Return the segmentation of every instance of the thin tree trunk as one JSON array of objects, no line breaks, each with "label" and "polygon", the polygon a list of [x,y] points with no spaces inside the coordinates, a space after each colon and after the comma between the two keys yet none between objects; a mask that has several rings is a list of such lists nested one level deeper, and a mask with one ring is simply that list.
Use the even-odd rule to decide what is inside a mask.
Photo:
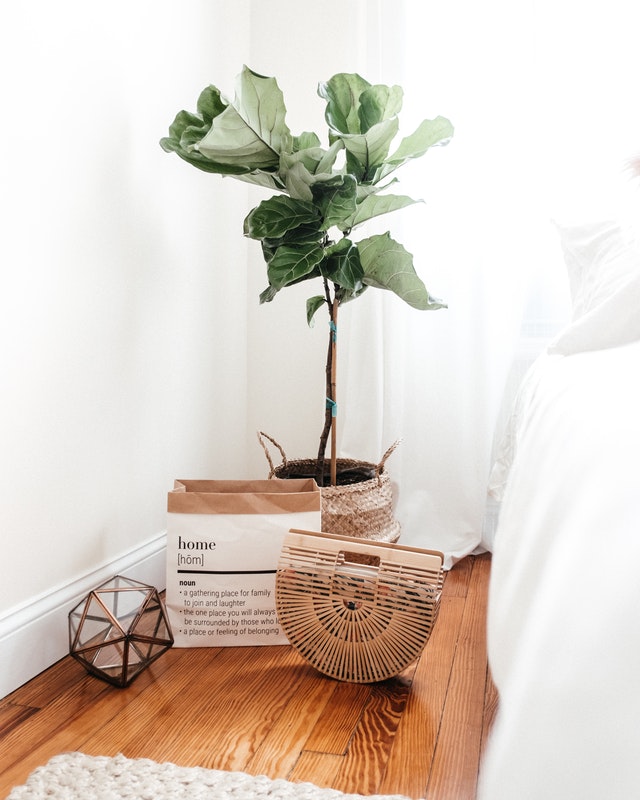
[{"label": "thin tree trunk", "polygon": [[337,482],[337,391],[336,387],[337,377],[337,343],[338,301],[334,299],[332,310],[331,331],[331,343],[330,347],[331,357],[330,380],[330,394],[332,410],[331,427],[331,485],[335,486]]},{"label": "thin tree trunk", "polygon": [[316,465],[316,481],[320,487],[324,484],[324,470],[327,444],[331,433],[331,454],[330,475],[331,485],[335,485],[337,480],[336,425],[336,415],[337,411],[336,400],[337,348],[336,349],[338,300],[331,297],[328,283],[325,279],[325,294],[329,311],[330,329],[325,372],[325,391],[326,397],[324,426],[321,434]]}]

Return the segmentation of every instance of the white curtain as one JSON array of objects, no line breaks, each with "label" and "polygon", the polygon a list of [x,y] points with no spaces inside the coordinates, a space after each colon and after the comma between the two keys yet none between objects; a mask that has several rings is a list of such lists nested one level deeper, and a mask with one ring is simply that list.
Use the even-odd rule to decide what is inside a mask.
[{"label": "white curtain", "polygon": [[342,330],[340,450],[345,456],[376,458],[395,440],[403,440],[387,465],[397,487],[397,512],[405,543],[444,550],[448,564],[478,548],[491,548],[490,530],[483,536],[487,483],[493,451],[520,375],[569,316],[568,290],[551,219],[567,221],[615,213],[634,190],[625,171],[626,159],[640,149],[640,122],[634,81],[639,73],[634,10],[625,0],[602,3],[571,0],[488,0],[482,4],[461,0],[444,3],[380,2],[369,4],[372,44],[369,80],[402,84],[406,95],[400,133],[409,134],[421,118],[443,114],[452,120],[456,134],[448,147],[435,150],[400,173],[400,190],[426,202],[384,220],[384,226],[414,254],[415,265],[431,293],[444,299],[450,308],[435,312],[415,312],[393,296],[370,292],[352,309],[344,308]]}]

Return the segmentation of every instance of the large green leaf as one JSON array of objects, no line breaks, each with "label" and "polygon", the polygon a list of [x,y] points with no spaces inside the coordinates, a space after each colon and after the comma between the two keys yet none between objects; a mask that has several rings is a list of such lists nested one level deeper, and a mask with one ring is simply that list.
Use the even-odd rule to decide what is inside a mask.
[{"label": "large green leaf", "polygon": [[378,123],[398,115],[402,108],[403,90],[398,86],[375,85],[364,90],[359,97],[360,104],[359,113],[361,133],[364,133]]},{"label": "large green leaf", "polygon": [[281,153],[281,171],[285,171],[292,168],[295,164],[302,163],[309,172],[314,174],[318,166],[324,159],[326,152],[322,147],[316,146],[304,148],[291,153]]},{"label": "large green leaf", "polygon": [[326,305],[326,298],[320,295],[317,295],[306,300],[306,309],[307,323],[311,328],[313,325],[314,319],[313,319],[317,311],[321,308]]},{"label": "large green leaf", "polygon": [[248,171],[278,169],[280,150],[292,148],[291,135],[285,121],[286,109],[281,91],[275,79],[259,75],[245,66],[239,76],[234,102],[214,118],[208,132],[196,146],[201,153],[216,163],[232,166],[242,165],[249,167]]},{"label": "large green leaf", "polygon": [[196,114],[182,110],[176,116],[169,129],[169,136],[160,140],[161,147],[167,152],[174,152],[185,161],[206,172],[212,173],[237,175],[249,172],[250,168],[245,165],[240,164],[233,167],[224,166],[212,161],[196,150],[194,146],[206,133],[211,123]]},{"label": "large green leaf", "polygon": [[321,272],[335,284],[347,290],[351,293],[356,293],[362,290],[364,273],[360,260],[358,248],[348,239],[344,238],[327,250],[327,257],[321,266]]},{"label": "large green leaf", "polygon": [[395,241],[387,233],[373,236],[359,242],[358,246],[362,267],[364,272],[363,283],[373,287],[391,290],[411,306],[420,310],[434,310],[446,307],[442,302],[432,297],[415,271],[413,264],[413,256],[399,243]]},{"label": "large green leaf", "polygon": [[204,121],[210,125],[211,121],[226,109],[227,103],[223,98],[218,88],[212,85],[208,85],[200,94],[197,101],[197,111]]},{"label": "large green leaf", "polygon": [[325,120],[334,131],[345,134],[361,133],[359,112],[360,96],[364,90],[372,85],[358,74],[339,73],[335,75],[328,81],[318,85],[318,95],[328,101],[325,112]]},{"label": "large green leaf", "polygon": [[355,214],[350,221],[350,227],[352,228],[370,219],[423,201],[419,200],[415,200],[407,196],[399,195],[384,195],[370,194],[361,202],[357,205]]},{"label": "large green leaf", "polygon": [[311,203],[313,202],[313,196],[311,187],[315,180],[315,174],[309,170],[303,161],[293,161],[286,167],[281,166],[280,173],[284,177],[286,190],[291,197],[299,200]]},{"label": "large green leaf", "polygon": [[308,244],[298,247],[284,245],[278,248],[274,256],[269,262],[267,271],[269,284],[278,289],[309,277],[315,272],[315,268],[324,259],[324,250],[319,244]]},{"label": "large green leaf", "polygon": [[210,129],[203,139],[194,146],[203,155],[218,164],[234,167],[240,165],[248,166],[247,172],[259,169],[277,169],[279,162],[279,152],[266,143],[254,129],[245,123],[242,117],[233,106],[229,106],[225,111],[215,119]]},{"label": "large green leaf", "polygon": [[289,245],[293,247],[299,247],[302,245],[317,245],[321,244],[324,234],[320,231],[317,223],[310,225],[304,225],[292,230],[286,231],[282,237],[274,238],[264,238],[261,240],[263,256],[267,263],[272,259],[279,247],[285,245]]},{"label": "large green leaf", "polygon": [[336,140],[330,146],[317,166],[316,173],[318,175],[331,173],[338,154],[344,147],[342,140]]},{"label": "large green leaf", "polygon": [[350,155],[361,167],[360,174],[356,176],[363,181],[370,181],[374,176],[376,168],[384,162],[388,154],[391,143],[398,131],[399,124],[397,118],[393,118],[378,123],[369,129],[366,133],[354,135],[340,135],[346,149]]},{"label": "large green leaf", "polygon": [[241,75],[237,109],[225,101],[216,86],[208,86],[202,91],[197,102],[197,114],[184,111],[179,112],[169,130],[169,135],[159,142],[165,151],[174,152],[187,162],[206,172],[228,175],[275,189],[282,189],[284,184],[268,175],[256,174],[256,170],[267,170],[273,172],[277,169],[279,157],[276,149],[291,141],[284,119],[285,110],[281,93],[274,79],[260,77],[245,67]]},{"label": "large green leaf", "polygon": [[307,225],[317,223],[319,227],[321,221],[319,212],[313,204],[281,195],[277,195],[262,202],[248,214],[244,223],[244,233],[251,238],[260,240],[266,238],[280,238],[288,231]]},{"label": "large green leaf", "polygon": [[327,150],[315,147],[301,150],[293,153],[281,153],[279,174],[284,178],[286,190],[291,196],[302,200],[313,201],[312,187],[318,183],[335,186],[341,184],[345,178],[341,173],[332,171],[338,152],[343,148],[342,142],[338,141]]},{"label": "large green leaf", "polygon": [[357,204],[361,203],[364,199],[370,195],[380,193],[399,181],[397,178],[393,178],[385,184],[358,184],[357,191]]},{"label": "large green leaf", "polygon": [[447,144],[453,135],[454,130],[450,121],[441,115],[432,120],[423,120],[414,133],[402,140],[397,150],[386,159],[385,163],[376,174],[375,182],[380,180],[408,161],[422,156],[433,146]]},{"label": "large green leaf", "polygon": [[336,291],[336,298],[339,304],[343,304],[351,301],[361,296],[369,287],[365,284],[360,284],[359,288],[355,290],[351,290],[345,287],[338,287]]},{"label": "large green leaf", "polygon": [[258,170],[252,172],[235,174],[230,171],[230,169],[226,169],[222,174],[231,175],[238,180],[260,186],[278,192],[286,191],[286,186],[277,173],[266,172]]},{"label": "large green leaf", "polygon": [[346,230],[350,226],[344,223],[356,212],[356,193],[357,185],[353,176],[349,175],[340,176],[340,182],[333,181],[321,182],[316,183],[313,189],[313,197],[316,204],[320,209],[323,217],[323,230],[327,231],[330,227],[335,226],[342,230]]},{"label": "large green leaf", "polygon": [[303,132],[302,134],[292,137],[293,151],[296,152],[300,150],[304,150],[321,146],[320,140],[317,134],[313,132]]},{"label": "large green leaf", "polygon": [[259,299],[260,304],[272,301],[275,297],[279,290],[280,289],[270,285],[260,294]]}]

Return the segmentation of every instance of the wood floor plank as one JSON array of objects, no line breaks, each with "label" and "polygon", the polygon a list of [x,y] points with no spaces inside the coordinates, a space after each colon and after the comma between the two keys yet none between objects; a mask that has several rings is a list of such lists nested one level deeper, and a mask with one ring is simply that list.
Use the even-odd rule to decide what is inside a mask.
[{"label": "wood floor plank", "polygon": [[465,558],[456,563],[453,568],[445,573],[445,579],[443,589],[443,596],[454,596],[467,597],[473,564],[473,559]]},{"label": "wood floor plank", "polygon": [[[93,711],[99,722],[82,741],[82,750],[93,755],[101,754],[110,755],[120,752],[133,759],[154,751],[166,741],[167,737],[178,738],[185,735],[187,731],[185,720],[184,705],[191,706],[199,697],[199,687],[204,674],[218,669],[218,661],[223,659],[222,653],[217,653],[217,658],[210,658],[210,653],[203,649],[172,651],[172,655],[179,654],[176,668],[169,670],[160,684],[147,684],[143,690],[130,699],[126,706],[115,715],[109,716],[107,705]],[[149,728],[149,719],[153,720],[153,729]],[[83,725],[80,719],[78,726]]]},{"label": "wood floor plank", "polygon": [[[105,685],[105,689],[93,703],[87,705],[71,719],[64,722],[64,695],[55,699],[30,718],[27,725],[16,727],[3,739],[0,754],[0,797],[4,797],[13,786],[22,783],[33,769],[44,764],[52,757],[60,753],[79,750],[96,729],[124,712],[133,699],[150,685],[162,686],[162,675],[174,665],[181,657],[180,651],[173,650],[166,653],[146,670],[126,689],[118,689]],[[92,677],[93,683],[102,687],[102,682]],[[116,751],[104,755],[115,755],[118,749],[112,748]]]},{"label": "wood floor plank", "polygon": [[2,739],[11,731],[20,725],[28,719],[34,714],[38,712],[37,708],[21,705],[17,705],[10,703],[0,705],[0,747],[2,747]]},{"label": "wood floor plank", "polygon": [[453,663],[452,675],[426,793],[430,800],[474,800],[476,795],[482,733],[482,724],[487,670],[485,642],[486,602],[486,589],[490,560],[480,557],[475,559],[462,621],[460,636]]},{"label": "wood floor plank", "polygon": [[327,684],[331,693],[331,702],[327,705],[306,745],[305,750],[342,755],[346,752],[349,743],[369,699],[371,689],[368,684],[361,684],[338,682],[327,679]]},{"label": "wood floor plank", "polygon": [[344,756],[328,753],[323,753],[315,751],[304,751],[298,759],[294,768],[289,774],[288,779],[293,782],[310,782],[322,788],[334,788],[335,777],[343,762]]},{"label": "wood floor plank", "polygon": [[[128,757],[139,757],[148,753],[151,758],[162,758],[184,766],[198,765],[210,768],[242,771],[277,719],[290,696],[296,692],[301,678],[299,659],[288,647],[245,647],[225,650],[210,666],[206,659],[206,648],[193,651],[188,673],[168,676],[163,683],[161,696],[155,702],[153,697],[139,697],[129,710],[85,743],[93,751],[106,748],[118,733],[117,723],[128,723],[125,736],[120,730],[120,751]],[[142,708],[157,721],[152,740],[145,742],[140,730]],[[185,686],[191,688],[185,698]],[[238,657],[242,657],[242,666],[238,662]]]},{"label": "wood floor plank", "polygon": [[288,777],[296,764],[317,723],[332,695],[326,678],[311,668],[306,667],[304,679],[297,690],[285,705],[282,713],[244,767],[248,773],[256,775],[264,774],[272,778],[280,776]]},{"label": "wood floor plank", "polygon": [[[129,694],[120,694],[120,690],[89,676],[81,669],[69,688],[57,695],[52,695],[51,700],[30,717],[28,726],[24,725],[16,727],[8,732],[0,741],[0,776],[12,765],[18,762],[23,765],[42,744],[45,751],[55,755],[54,743],[56,734],[67,729],[78,718],[103,701],[114,708],[113,713],[126,707],[130,700],[132,688],[123,691]],[[151,681],[162,673],[163,667],[160,660],[142,675],[134,683],[133,692],[140,691],[145,682]]]},{"label": "wood floor plank", "polygon": [[437,743],[442,715],[450,682],[452,665],[458,641],[465,604],[465,597],[455,594],[442,598],[439,614],[430,637],[418,663],[405,713],[398,726],[379,791],[388,794],[398,792],[412,798],[424,798],[432,764],[433,754]]},{"label": "wood floor plank", "polygon": [[[54,731],[63,726],[94,703],[101,696],[113,690],[110,686],[89,676],[81,666],[69,657],[63,669],[57,667],[52,670],[52,685],[47,700],[46,677],[38,676],[26,686],[24,692],[10,694],[8,699],[19,700],[21,707],[31,708],[36,710],[28,715],[30,722],[27,736],[24,728],[19,726],[5,727],[0,731],[0,774],[12,764],[21,759],[41,741],[48,739]],[[60,678],[61,674],[66,676],[67,684]]]},{"label": "wood floor plank", "polygon": [[343,792],[369,795],[377,793],[383,777],[391,748],[397,729],[406,707],[411,685],[407,680],[391,679],[371,685],[370,697],[351,740],[345,757],[334,779],[333,786]]},{"label": "wood floor plank", "polygon": [[107,689],[107,684],[93,685],[95,681],[88,676],[84,668],[74,659],[65,657],[54,664],[47,670],[36,676],[22,687],[9,695],[6,699],[12,702],[15,698],[19,698],[19,703],[40,708],[50,702],[52,698],[70,690],[76,684],[85,684],[97,694]]},{"label": "wood floor plank", "polygon": [[[195,710],[185,723],[190,725],[191,746],[187,754],[183,737],[175,737],[170,752],[183,761],[188,757],[189,761],[213,768],[246,771],[246,767],[282,713],[287,703],[297,691],[303,674],[296,656],[290,649],[278,648],[276,663],[266,664],[264,669],[244,678],[241,690],[237,687],[232,691],[215,683],[207,705]],[[265,647],[264,657],[269,658]],[[230,676],[231,680],[237,681],[237,677]]]}]

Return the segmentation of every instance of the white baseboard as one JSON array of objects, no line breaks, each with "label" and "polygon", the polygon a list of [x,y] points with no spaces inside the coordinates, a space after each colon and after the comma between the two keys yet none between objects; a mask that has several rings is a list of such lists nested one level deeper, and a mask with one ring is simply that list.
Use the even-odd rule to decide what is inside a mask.
[{"label": "white baseboard", "polygon": [[90,591],[116,575],[123,575],[164,590],[166,581],[166,532],[162,532],[126,554],[67,584],[8,611],[0,617],[0,697],[1,699],[69,653],[68,614]]}]

